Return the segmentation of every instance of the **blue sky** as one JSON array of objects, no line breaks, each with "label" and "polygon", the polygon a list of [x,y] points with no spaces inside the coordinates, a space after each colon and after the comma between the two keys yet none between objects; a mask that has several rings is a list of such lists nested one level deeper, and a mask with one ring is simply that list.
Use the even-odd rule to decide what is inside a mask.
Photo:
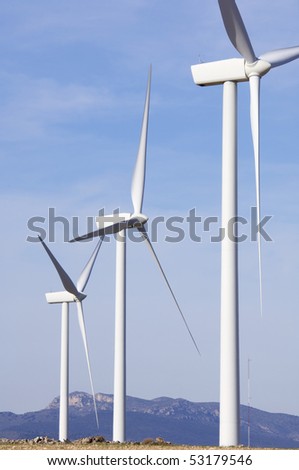
[{"label": "blue sky", "polygon": [[[26,224],[35,216],[45,218],[43,226],[47,231],[49,208],[69,220],[78,216],[82,233],[86,227],[86,218],[95,216],[102,207],[108,212],[118,207],[123,211],[131,211],[130,184],[137,150],[149,64],[153,66],[152,89],[144,211],[150,218],[179,216],[185,219],[193,207],[200,217],[220,216],[221,194],[221,127],[222,87],[200,88],[193,84],[190,66],[198,62],[238,57],[227,37],[221,19],[217,1],[97,0],[9,1],[0,0],[0,109],[1,277],[1,411],[21,412],[43,408],[59,393],[60,307],[47,304],[43,293],[61,288],[57,275],[40,245],[26,241],[32,234]],[[257,246],[248,240],[240,245],[240,338],[241,402],[247,404],[247,359],[251,359],[251,401],[253,406],[269,411],[299,414],[299,346],[298,283],[299,265],[298,242],[299,222],[298,103],[299,65],[298,61],[270,71],[262,80],[261,121],[261,170],[262,214],[274,216],[266,227],[273,241],[262,243],[264,300],[264,317],[259,314]],[[164,396],[180,397],[196,401],[219,401],[219,383],[220,243],[210,243],[210,236],[217,234],[217,226],[208,234],[199,223],[197,231],[202,237],[201,244],[190,240],[186,221],[182,224],[187,236],[179,243],[166,242],[167,228],[160,223],[155,248],[201,350],[201,359],[197,356],[165,285],[150,255],[142,244],[129,243],[128,250],[127,331],[127,394],[145,398]],[[113,393],[113,355],[115,243],[103,243],[91,280],[86,290],[85,312],[96,391]],[[257,55],[277,48],[298,45],[299,4],[294,0],[276,0],[272,2],[239,0],[238,4]],[[253,152],[250,133],[248,83],[239,86],[239,211],[247,219],[255,202]],[[68,273],[76,280],[95,243],[69,245],[63,242],[62,224],[55,223],[55,243],[48,244]],[[70,389],[89,391],[88,376],[74,308],[71,317]]]}]

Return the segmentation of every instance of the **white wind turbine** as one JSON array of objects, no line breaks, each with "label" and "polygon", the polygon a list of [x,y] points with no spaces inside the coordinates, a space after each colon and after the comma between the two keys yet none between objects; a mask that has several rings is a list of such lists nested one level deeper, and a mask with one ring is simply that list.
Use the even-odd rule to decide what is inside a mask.
[{"label": "white wind turbine", "polygon": [[200,352],[172,289],[164,272],[144,227],[148,219],[146,215],[142,213],[143,200],[145,181],[147,137],[150,99],[151,77],[151,68],[150,68],[144,109],[139,148],[132,180],[131,195],[133,206],[133,213],[123,213],[103,216],[96,218],[98,230],[76,238],[71,242],[84,240],[98,236],[103,236],[109,234],[116,234],[116,282],[115,305],[115,343],[114,366],[114,404],[113,427],[113,441],[125,442],[125,423],[126,375],[126,230],[134,228],[138,229],[156,261],[184,322],[190,336],[199,354]]},{"label": "white wind turbine", "polygon": [[40,236],[39,239],[49,256],[56,269],[66,291],[56,292],[51,292],[46,294],[47,303],[62,303],[61,336],[61,355],[60,378],[60,400],[59,423],[59,440],[64,441],[68,440],[68,409],[69,387],[69,303],[76,302],[78,319],[80,329],[84,346],[94,406],[97,428],[99,427],[94,388],[93,383],[89,355],[86,333],[82,303],[82,301],[86,298],[86,294],[83,293],[87,284],[102,242],[102,237],[98,242],[88,262],[84,268],[77,282],[76,286],[68,275],[64,270]]},{"label": "white wind turbine", "polygon": [[[225,28],[232,43],[243,58],[225,60],[209,63],[205,63],[192,66],[192,73],[195,84],[203,86],[216,85],[223,85],[223,124],[222,159],[223,163],[222,172],[222,226],[225,230],[226,236],[222,242],[221,283],[221,343],[220,386],[220,446],[238,445],[240,421],[239,412],[239,349],[238,326],[238,260],[237,239],[228,236],[227,230],[238,214],[237,209],[237,83],[249,81],[250,87],[250,108],[252,136],[254,149],[257,215],[257,227],[260,222],[260,78],[273,68],[282,65],[299,57],[299,46],[276,50],[265,54],[257,58],[255,54],[239,11],[234,0],[218,0]],[[260,307],[262,312],[261,253],[260,232],[258,235],[259,280],[260,288]]]}]

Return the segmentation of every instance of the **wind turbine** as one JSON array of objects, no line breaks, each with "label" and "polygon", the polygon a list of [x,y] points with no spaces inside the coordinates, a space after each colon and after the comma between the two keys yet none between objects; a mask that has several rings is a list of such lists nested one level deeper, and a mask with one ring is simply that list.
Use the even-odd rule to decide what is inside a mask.
[{"label": "wind turbine", "polygon": [[46,294],[47,303],[62,303],[61,336],[61,357],[60,380],[60,401],[59,424],[59,440],[64,441],[68,440],[68,409],[69,387],[69,303],[76,302],[79,326],[83,341],[88,369],[89,376],[93,399],[97,428],[99,427],[94,388],[90,364],[89,354],[86,333],[82,303],[82,301],[86,298],[86,294],[83,293],[87,284],[102,242],[102,237],[98,242],[88,262],[84,268],[77,282],[76,286],[68,275],[64,270],[43,240],[38,237],[49,256],[56,269],[66,291],[58,292],[51,292]]},{"label": "wind turbine", "polygon": [[[231,42],[243,58],[224,60],[208,63],[198,64],[191,67],[195,84],[203,86],[218,85],[223,85],[222,187],[222,226],[225,230],[226,235],[222,241],[221,268],[221,346],[220,377],[220,446],[238,445],[240,425],[239,406],[239,358],[238,295],[238,258],[237,237],[233,238],[231,234],[227,233],[232,221],[238,222],[236,218],[238,214],[237,205],[237,83],[249,81],[250,89],[250,104],[251,128],[254,151],[257,213],[257,228],[260,222],[260,78],[273,68],[299,58],[299,46],[281,49],[266,53],[258,58],[254,51],[238,8],[234,0],[218,0],[222,17],[226,31]],[[260,307],[262,312],[261,250],[260,232],[257,238],[258,244],[260,299]]]},{"label": "wind turbine", "polygon": [[126,234],[127,230],[136,228],[140,233],[150,250],[161,272],[173,298],[195,347],[200,355],[198,347],[163,269],[160,263],[144,226],[149,218],[142,212],[145,181],[146,163],[146,156],[149,110],[150,103],[151,71],[150,66],[146,95],[143,117],[139,147],[132,180],[131,192],[131,196],[133,207],[133,212],[129,213],[122,213],[97,217],[96,221],[98,229],[83,236],[77,237],[70,242],[80,241],[92,238],[96,236],[102,236],[110,234],[116,234],[116,282],[115,305],[115,344],[114,367],[114,405],[113,428],[113,441],[125,442],[125,409],[126,387]]}]

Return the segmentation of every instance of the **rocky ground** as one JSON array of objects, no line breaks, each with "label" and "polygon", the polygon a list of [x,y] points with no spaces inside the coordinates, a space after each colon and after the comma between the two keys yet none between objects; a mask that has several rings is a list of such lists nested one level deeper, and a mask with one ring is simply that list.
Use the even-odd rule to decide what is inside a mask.
[{"label": "rocky ground", "polygon": [[[72,441],[61,442],[50,438],[46,436],[41,438],[40,436],[33,439],[10,440],[4,438],[0,439],[0,450],[23,450],[27,449],[34,450],[65,450],[98,449],[114,450],[115,449],[169,449],[175,447],[169,442],[165,442],[162,438],[150,439],[146,439],[141,442],[132,442],[120,443],[107,441],[101,436],[88,437]],[[178,446],[182,448],[187,448],[183,446]]]},{"label": "rocky ground", "polygon": [[210,449],[214,447],[185,446],[173,444],[169,442],[165,441],[161,438],[151,439],[146,439],[141,442],[132,442],[120,443],[107,441],[101,436],[87,437],[73,441],[61,442],[50,438],[46,436],[41,438],[40,436],[33,439],[12,440],[4,438],[0,439],[0,450],[89,450],[154,450],[171,450],[175,449],[179,450],[198,449]]}]

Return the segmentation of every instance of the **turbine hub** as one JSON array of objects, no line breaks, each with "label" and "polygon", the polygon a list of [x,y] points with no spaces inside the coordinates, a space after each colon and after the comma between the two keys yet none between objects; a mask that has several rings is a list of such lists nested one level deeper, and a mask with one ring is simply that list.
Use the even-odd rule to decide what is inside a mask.
[{"label": "turbine hub", "polygon": [[78,301],[80,302],[86,298],[88,296],[82,292],[78,292],[77,299],[76,298],[77,303]]},{"label": "turbine hub", "polygon": [[130,228],[137,227],[141,227],[148,221],[148,217],[145,215],[141,213],[135,213],[133,214],[132,214],[130,219],[129,226]]},{"label": "turbine hub", "polygon": [[245,72],[248,78],[252,76],[258,76],[260,77],[266,74],[271,68],[271,64],[265,60],[259,59],[256,62],[252,63],[245,62]]}]

